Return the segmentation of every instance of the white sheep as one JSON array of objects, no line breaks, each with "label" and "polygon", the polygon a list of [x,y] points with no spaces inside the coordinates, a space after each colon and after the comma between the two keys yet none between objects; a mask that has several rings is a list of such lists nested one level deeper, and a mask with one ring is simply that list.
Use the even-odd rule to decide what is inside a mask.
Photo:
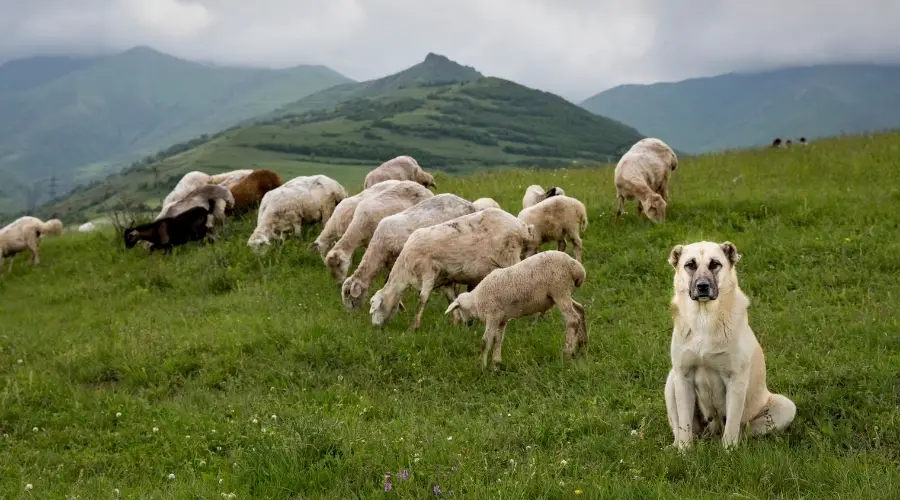
[{"label": "white sheep", "polygon": [[526,190],[526,191],[522,201],[523,210],[553,196],[562,195],[566,195],[563,189],[557,186],[551,187],[545,191],[540,185],[530,185]]},{"label": "white sheep", "polygon": [[256,227],[248,240],[248,245],[255,253],[262,253],[274,237],[282,241],[287,233],[298,233],[304,223],[313,223],[330,218],[335,208],[346,196],[346,192],[342,186],[334,180],[324,175],[315,175],[294,178],[264,195],[259,207]]},{"label": "white sheep", "polygon": [[206,207],[210,212],[208,217],[207,228],[212,229],[216,222],[224,224],[226,219],[225,210],[234,206],[235,200],[230,190],[223,186],[212,184],[207,184],[198,187],[188,193],[179,200],[169,204],[162,210],[155,220],[175,217],[196,207]]},{"label": "white sheep", "polygon": [[38,218],[30,216],[25,216],[17,219],[0,230],[0,270],[2,270],[2,262],[5,257],[11,257],[8,272],[12,269],[16,254],[27,249],[32,253],[32,265],[38,265],[40,261],[40,240],[47,236],[57,236],[62,233],[63,223],[58,219],[53,219],[43,222]]},{"label": "white sheep", "polygon": [[351,223],[338,241],[326,256],[325,263],[333,277],[341,284],[346,277],[352,260],[352,255],[357,248],[367,245],[379,223],[383,218],[400,212],[420,202],[433,197],[433,193],[420,184],[413,181],[399,181],[397,184],[377,193],[372,194],[365,198],[357,205]]},{"label": "white sheep", "polygon": [[678,167],[678,159],[673,150],[661,140],[654,138],[646,138],[637,142],[620,159],[614,171],[614,180],[618,205],[616,220],[618,222],[623,212],[625,200],[638,199],[638,214],[644,213],[652,222],[660,222],[665,220],[668,201],[668,182],[670,173]]},{"label": "white sheep", "polygon": [[399,254],[384,287],[376,292],[370,299],[370,312],[372,325],[383,326],[396,314],[403,293],[410,285],[420,290],[418,307],[412,329],[418,329],[425,306],[433,289],[458,284],[475,286],[494,269],[507,267],[520,261],[523,248],[534,237],[534,228],[501,209],[490,208],[414,231]]},{"label": "white sheep", "polygon": [[503,209],[494,199],[487,197],[483,197],[474,201],[473,204],[478,210],[482,210],[488,208],[492,208]]},{"label": "white sheep", "polygon": [[185,197],[194,190],[202,186],[209,184],[211,177],[205,173],[197,171],[191,171],[184,175],[169,194],[164,198],[160,212],[154,220],[158,220],[162,218],[170,205],[179,201]]},{"label": "white sheep", "polygon": [[224,187],[230,189],[244,178],[253,172],[255,170],[249,169],[240,169],[213,175],[209,179],[209,183],[219,185]]},{"label": "white sheep", "polygon": [[379,222],[359,265],[351,276],[344,280],[341,292],[343,302],[347,310],[359,308],[373,280],[382,269],[390,270],[410,235],[417,229],[427,227],[478,211],[474,204],[453,194],[446,193],[437,195],[419,203],[399,213],[386,217]]},{"label": "white sheep", "polygon": [[314,242],[309,245],[309,249],[318,251],[324,263],[328,253],[345,232],[352,221],[356,208],[361,201],[372,194],[378,193],[395,185],[401,181],[389,180],[379,183],[355,195],[343,199],[335,208],[331,216],[325,224],[321,232]]},{"label": "white sheep", "polygon": [[96,227],[92,222],[86,222],[78,227],[78,231],[81,232],[91,232],[95,231]]},{"label": "white sheep", "polygon": [[546,199],[530,207],[523,209],[517,216],[525,223],[535,225],[535,239],[531,242],[526,250],[525,257],[530,256],[538,252],[542,244],[556,240],[558,251],[565,251],[567,238],[573,243],[575,260],[581,261],[582,251],[582,242],[580,234],[585,231],[588,225],[588,219],[584,204],[575,198],[562,195],[558,195]]},{"label": "white sheep", "polygon": [[492,271],[470,292],[461,293],[446,310],[445,314],[459,310],[464,321],[476,318],[485,323],[481,354],[483,367],[487,366],[488,353],[493,347],[493,364],[495,368],[501,363],[501,352],[506,326],[510,320],[545,312],[556,305],[564,316],[566,325],[565,354],[574,356],[587,344],[588,336],[583,306],[571,298],[574,288],[581,287],[586,278],[586,272],[582,264],[563,252],[551,250],[534,255],[508,267]]},{"label": "white sheep", "polygon": [[405,155],[401,155],[394,158],[383,163],[368,173],[364,182],[364,187],[369,188],[380,182],[387,180],[402,180],[413,181],[419,183],[427,188],[436,188],[436,184],[432,175],[424,171],[413,157]]}]

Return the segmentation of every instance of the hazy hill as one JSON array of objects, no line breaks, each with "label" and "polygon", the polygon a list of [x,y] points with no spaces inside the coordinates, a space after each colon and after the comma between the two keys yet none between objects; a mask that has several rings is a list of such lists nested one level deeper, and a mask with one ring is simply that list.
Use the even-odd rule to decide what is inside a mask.
[{"label": "hazy hill", "polygon": [[848,64],[801,67],[754,73],[736,73],[669,83],[646,85],[623,85],[600,93],[584,101],[581,105],[590,111],[628,123],[647,135],[660,137],[675,147],[688,152],[700,152],[768,144],[776,137],[811,138],[900,127],[900,66]]},{"label": "hazy hill", "polygon": [[423,85],[472,81],[483,78],[483,75],[472,67],[461,65],[440,54],[429,53],[422,62],[397,73],[373,80],[343,84],[314,93],[296,102],[291,103],[273,112],[271,117],[329,108],[349,100],[371,97],[405,87]]},{"label": "hazy hill", "polygon": [[142,46],[116,55],[98,58],[36,58],[11,62],[0,67],[0,187],[0,211],[24,205],[27,191],[40,179],[45,200],[51,175],[56,177],[58,193],[70,187],[72,182],[87,180],[156,150],[206,132],[215,132],[251,117],[261,115],[313,92],[351,80],[324,66],[302,66],[281,70],[210,66],[178,59]]},{"label": "hazy hill", "polygon": [[482,78],[475,81],[407,87],[363,99],[352,99],[329,109],[293,114],[231,130],[157,162],[136,165],[96,186],[82,188],[67,199],[42,208],[39,213],[77,220],[103,213],[124,200],[156,205],[186,171],[197,170],[212,173],[247,167],[274,169],[286,178],[323,172],[354,189],[360,188],[365,173],[379,163],[400,154],[413,154],[426,169],[458,172],[511,165],[557,167],[561,165],[602,163],[613,161],[642,136],[636,130],[615,121],[592,114],[558,96],[496,78]]}]

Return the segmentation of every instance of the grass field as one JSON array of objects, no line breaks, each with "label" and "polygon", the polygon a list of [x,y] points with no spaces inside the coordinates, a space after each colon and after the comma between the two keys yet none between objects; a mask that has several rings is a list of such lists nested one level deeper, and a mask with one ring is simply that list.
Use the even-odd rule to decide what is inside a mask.
[{"label": "grass field", "polygon": [[[806,148],[713,155],[684,160],[672,177],[668,223],[656,226],[636,217],[633,203],[620,226],[614,224],[615,200],[611,169],[497,172],[437,180],[441,190],[471,199],[490,195],[515,215],[527,184],[559,185],[588,206],[590,225],[584,238],[587,281],[574,297],[586,306],[590,339],[586,356],[571,362],[562,358],[563,324],[560,312],[511,322],[503,347],[504,367],[497,373],[483,372],[477,362],[483,326],[452,328],[441,296],[433,296],[418,333],[407,332],[411,313],[402,313],[383,330],[372,329],[366,311],[343,312],[338,289],[317,257],[304,250],[317,228],[257,259],[245,247],[253,222],[233,222],[220,245],[179,247],[170,258],[124,250],[117,235],[71,234],[44,241],[41,266],[30,268],[24,255],[0,286],[0,498],[91,498],[195,498],[408,498],[434,497],[434,489],[461,498],[888,498],[900,491],[900,279],[900,204],[900,134],[817,142]],[[769,388],[795,400],[799,415],[786,433],[743,442],[738,450],[726,454],[718,441],[705,441],[681,456],[672,449],[662,390],[669,365],[671,269],[665,260],[672,245],[699,240],[733,241],[744,257],[738,265],[742,288],[751,299],[750,322],[766,352]],[[392,492],[384,492],[384,473],[392,472]]]}]

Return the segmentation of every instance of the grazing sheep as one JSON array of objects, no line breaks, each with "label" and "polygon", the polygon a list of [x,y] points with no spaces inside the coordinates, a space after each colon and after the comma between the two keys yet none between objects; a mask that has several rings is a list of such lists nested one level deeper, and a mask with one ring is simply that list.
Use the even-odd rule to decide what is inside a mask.
[{"label": "grazing sheep", "polygon": [[209,182],[230,189],[254,171],[251,169],[241,169],[222,173],[211,176]]},{"label": "grazing sheep", "polygon": [[38,218],[30,216],[22,216],[0,230],[0,270],[2,270],[2,262],[5,257],[11,257],[7,272],[11,271],[15,259],[15,255],[27,249],[32,253],[32,265],[38,265],[40,261],[40,240],[47,236],[57,236],[62,233],[63,223],[58,219],[53,219],[43,222]]},{"label": "grazing sheep", "polygon": [[208,228],[212,230],[216,221],[221,224],[225,223],[227,209],[234,206],[235,202],[231,192],[227,188],[214,184],[206,184],[193,190],[181,199],[169,205],[157,216],[156,220],[167,218],[172,218],[195,207],[213,207],[207,224]]},{"label": "grazing sheep", "polygon": [[790,147],[792,145],[792,141],[791,139],[787,139],[785,142],[785,146],[788,147]]},{"label": "grazing sheep", "polygon": [[556,186],[551,187],[545,191],[540,185],[532,185],[527,188],[522,201],[523,209],[528,208],[546,199],[554,196],[565,195],[564,189]]},{"label": "grazing sheep", "polygon": [[775,138],[770,146],[774,148],[778,148],[782,146],[782,142],[781,138]]},{"label": "grazing sheep", "polygon": [[492,208],[503,209],[494,199],[488,197],[484,197],[478,199],[473,202],[473,204],[478,210],[482,210],[488,208]]},{"label": "grazing sheep", "polygon": [[654,138],[644,138],[636,143],[622,156],[615,169],[615,183],[618,206],[616,221],[621,217],[625,200],[638,199],[638,213],[646,212],[647,218],[654,222],[665,221],[668,198],[668,182],[670,173],[678,167],[678,160],[674,151],[661,140]]},{"label": "grazing sheep", "polygon": [[156,250],[163,250],[166,254],[170,254],[173,246],[183,245],[191,241],[196,241],[207,238],[208,232],[207,219],[215,203],[213,200],[207,207],[197,206],[172,217],[167,217],[134,227],[126,228],[123,232],[123,237],[126,248],[131,249],[141,240],[149,243],[148,249],[151,253]]},{"label": "grazing sheep", "polygon": [[563,252],[551,250],[531,256],[511,266],[490,272],[472,291],[459,294],[446,310],[445,314],[458,310],[465,321],[476,318],[484,322],[486,326],[483,337],[481,357],[483,367],[487,366],[488,353],[493,348],[493,364],[495,368],[501,363],[501,352],[505,329],[510,320],[545,312],[556,305],[565,317],[566,333],[564,352],[573,357],[587,344],[588,336],[583,306],[571,298],[574,288],[582,286],[587,275],[582,264]]},{"label": "grazing sheep", "polygon": [[234,198],[234,208],[228,213],[233,214],[241,214],[257,206],[268,192],[279,187],[283,184],[279,175],[275,172],[263,169],[253,171],[231,187],[230,190]]},{"label": "grazing sheep", "polygon": [[378,183],[387,180],[402,180],[413,181],[419,183],[427,188],[436,188],[436,184],[432,175],[424,171],[413,157],[404,155],[393,158],[383,163],[371,171],[367,175],[364,182],[364,188],[369,188]]},{"label": "grazing sheep", "polygon": [[330,218],[325,223],[322,231],[313,243],[309,244],[309,249],[318,251],[324,263],[327,255],[349,226],[352,221],[356,208],[361,201],[369,196],[383,191],[402,181],[388,180],[379,183],[353,196],[343,199],[335,208]]},{"label": "grazing sheep", "polygon": [[379,223],[383,218],[400,212],[424,200],[431,198],[435,195],[422,185],[412,181],[400,181],[395,185],[381,192],[372,194],[361,201],[354,212],[351,223],[338,241],[326,256],[325,263],[334,278],[341,284],[346,277],[351,263],[353,253],[357,248],[367,245]]},{"label": "grazing sheep", "polygon": [[408,238],[415,230],[447,221],[463,215],[474,213],[479,210],[474,204],[453,194],[446,193],[437,195],[419,203],[399,213],[386,217],[379,222],[359,265],[351,276],[344,280],[341,292],[344,305],[347,310],[359,308],[373,280],[382,269],[390,270]]},{"label": "grazing sheep", "polygon": [[96,226],[91,222],[86,222],[78,227],[78,231],[81,232],[93,232],[96,228]]},{"label": "grazing sheep", "polygon": [[805,137],[801,137],[800,136],[799,143],[803,145],[807,145],[807,141]]},{"label": "grazing sheep", "polygon": [[525,257],[533,255],[539,251],[541,245],[548,242],[556,241],[558,251],[565,252],[567,238],[574,244],[574,258],[580,262],[582,253],[582,241],[579,234],[585,231],[588,225],[588,220],[585,205],[580,201],[569,196],[558,195],[544,200],[521,211],[518,216],[522,221],[535,227],[535,238],[528,246],[525,253]]},{"label": "grazing sheep", "polygon": [[396,314],[403,292],[411,285],[420,290],[418,307],[412,329],[418,329],[425,306],[433,289],[440,287],[450,287],[457,283],[474,286],[495,269],[507,267],[519,262],[523,249],[534,237],[534,228],[501,209],[490,208],[414,231],[399,254],[383,288],[375,292],[370,301],[370,312],[372,325],[383,326]]},{"label": "grazing sheep", "polygon": [[336,206],[346,197],[346,192],[340,184],[325,175],[314,175],[295,178],[268,192],[264,195],[258,211],[256,228],[248,240],[248,245],[255,253],[261,253],[274,237],[283,241],[285,234],[299,232],[304,223],[312,223],[329,219]]},{"label": "grazing sheep", "polygon": [[161,210],[155,221],[163,217],[169,205],[178,202],[195,189],[210,183],[211,177],[207,174],[197,171],[193,171],[185,174],[163,201]]}]

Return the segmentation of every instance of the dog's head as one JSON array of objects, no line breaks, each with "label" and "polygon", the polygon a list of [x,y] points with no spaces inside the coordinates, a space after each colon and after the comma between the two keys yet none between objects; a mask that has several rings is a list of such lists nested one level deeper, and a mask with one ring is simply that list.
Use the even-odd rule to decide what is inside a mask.
[{"label": "dog's head", "polygon": [[741,258],[734,244],[730,242],[719,243],[705,241],[684,245],[677,245],[670,251],[669,262],[675,270],[675,283],[676,293],[688,292],[690,298],[695,301],[702,302],[716,300],[722,292],[728,292],[733,288],[737,280],[734,266]]},{"label": "dog's head", "polygon": [[657,193],[652,193],[640,202],[645,213],[650,220],[654,222],[663,222],[666,217],[667,202]]}]

